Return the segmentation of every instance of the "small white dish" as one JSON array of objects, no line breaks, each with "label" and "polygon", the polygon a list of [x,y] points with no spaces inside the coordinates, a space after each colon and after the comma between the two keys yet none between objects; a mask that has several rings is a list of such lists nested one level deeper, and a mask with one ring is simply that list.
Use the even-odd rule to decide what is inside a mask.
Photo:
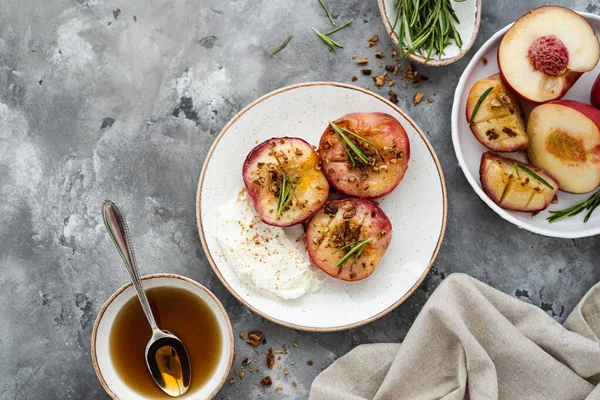
[{"label": "small white dish", "polygon": [[[450,0],[454,10],[460,22],[461,23],[455,25],[461,37],[463,43],[462,47],[458,47],[454,42],[445,49],[445,55],[434,57],[426,63],[429,66],[442,66],[450,64],[460,59],[470,50],[474,43],[479,30],[481,17],[481,9],[482,5],[481,0],[467,0],[459,2]],[[394,6],[395,0],[378,0],[378,4],[382,21],[388,35],[396,45],[398,42],[398,36],[397,31],[392,31],[396,18],[396,11]],[[417,54],[412,54],[408,57],[413,61],[420,64],[425,64],[425,57]]]},{"label": "small white dish", "polygon": [[[454,147],[458,161],[467,179],[479,197],[493,210],[504,219],[523,229],[546,236],[571,239],[592,236],[600,233],[600,212],[593,213],[588,223],[583,222],[585,213],[550,224],[546,219],[550,214],[548,210],[562,210],[587,200],[592,194],[576,195],[558,191],[558,204],[551,204],[548,209],[532,217],[532,213],[524,213],[504,210],[494,203],[483,191],[479,177],[479,170],[481,155],[488,150],[476,140],[468,125],[466,118],[466,100],[471,87],[476,81],[492,75],[498,73],[497,54],[499,44],[504,34],[512,24],[510,24],[492,36],[479,50],[472,59],[463,73],[456,88],[451,116],[452,138]],[[577,82],[567,93],[563,98],[589,103],[590,90],[595,79],[600,72],[600,62],[594,70],[583,74]],[[580,12],[590,23],[594,27],[596,34],[600,35],[600,17],[593,14]],[[525,113],[528,114],[533,105],[520,101]],[[504,156],[525,160],[522,154],[510,153]]]},{"label": "small white dish", "polygon": [[[349,85],[330,82],[314,82],[289,86],[267,94],[247,106],[226,125],[216,139],[206,158],[199,181],[196,204],[199,234],[207,257],[217,276],[234,296],[250,309],[265,318],[287,327],[310,331],[334,331],[352,328],[368,323],[388,313],[410,296],[426,276],[438,253],[445,230],[447,210],[446,190],[442,171],[435,152],[419,127],[399,108],[375,93]],[[283,136],[299,137],[316,146],[328,122],[352,112],[385,112],[398,119],[406,131],[410,141],[410,158],[408,170],[400,184],[392,193],[378,200],[380,206],[391,220],[393,227],[392,242],[374,273],[363,281],[347,282],[328,277],[317,291],[292,301],[270,299],[247,287],[241,282],[227,262],[216,239],[218,223],[218,207],[236,196],[243,186],[242,165],[248,153],[258,144],[272,137]]]},{"label": "small white dish", "polygon": [[[145,276],[141,278],[145,290],[156,287],[175,287],[187,290],[193,293],[206,303],[216,317],[221,330],[222,344],[221,357],[213,375],[202,387],[196,389],[193,385],[183,398],[191,400],[210,399],[215,396],[225,381],[231,368],[234,355],[233,331],[228,315],[219,300],[206,288],[193,280],[179,275],[163,273]],[[132,283],[128,283],[116,291],[105,303],[99,313],[93,328],[91,340],[91,353],[93,365],[98,378],[105,391],[114,399],[141,400],[147,399],[130,388],[116,372],[111,359],[109,338],[111,329],[120,310],[131,299],[137,296]]]}]

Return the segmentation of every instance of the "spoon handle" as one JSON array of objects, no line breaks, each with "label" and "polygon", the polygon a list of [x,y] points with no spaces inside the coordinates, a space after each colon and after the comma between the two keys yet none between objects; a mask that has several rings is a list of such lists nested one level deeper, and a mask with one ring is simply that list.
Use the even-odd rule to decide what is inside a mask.
[{"label": "spoon handle", "polygon": [[112,201],[107,199],[102,203],[102,216],[106,227],[119,253],[124,264],[128,271],[144,312],[148,320],[153,331],[158,329],[147,298],[141,282],[138,268],[136,263],[131,240],[125,218],[117,204]]}]

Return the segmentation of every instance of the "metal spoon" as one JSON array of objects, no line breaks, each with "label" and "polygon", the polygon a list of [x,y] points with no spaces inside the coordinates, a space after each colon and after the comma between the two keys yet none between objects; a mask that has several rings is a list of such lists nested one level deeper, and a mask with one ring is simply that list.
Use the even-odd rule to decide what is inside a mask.
[{"label": "metal spoon", "polygon": [[124,215],[116,204],[110,200],[105,200],[102,205],[102,216],[106,227],[128,271],[144,312],[152,329],[152,334],[145,351],[147,365],[152,377],[158,386],[168,395],[174,397],[179,397],[188,391],[191,381],[191,367],[188,354],[184,345],[179,338],[167,331],[159,329],[156,323],[141,282],[134,254],[131,240]]}]

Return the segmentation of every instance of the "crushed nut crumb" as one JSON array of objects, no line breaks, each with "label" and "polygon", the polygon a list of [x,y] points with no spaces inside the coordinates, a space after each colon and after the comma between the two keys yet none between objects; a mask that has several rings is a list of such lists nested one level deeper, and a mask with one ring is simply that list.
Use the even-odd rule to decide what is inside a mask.
[{"label": "crushed nut crumb", "polygon": [[274,365],[275,361],[273,352],[272,348],[269,348],[266,358],[267,367],[270,369],[272,369]]},{"label": "crushed nut crumb", "polygon": [[351,80],[354,81],[356,81],[358,79],[357,76],[353,75],[355,76],[352,76]]},{"label": "crushed nut crumb", "polygon": [[271,386],[272,384],[272,380],[270,376],[267,376],[263,378],[260,383],[264,386]]},{"label": "crushed nut crumb", "polygon": [[262,340],[264,344],[264,340],[262,333],[258,331],[248,332],[248,339],[245,341],[249,344],[256,347],[260,345],[260,344]]},{"label": "crushed nut crumb", "polygon": [[365,56],[365,58],[357,60],[356,61],[357,64],[360,65],[364,65],[368,63],[368,60]]},{"label": "crushed nut crumb", "polygon": [[417,92],[414,97],[413,100],[413,102],[416,106],[416,104],[420,103],[424,95],[420,92]]},{"label": "crushed nut crumb", "polygon": [[371,38],[367,40],[368,44],[368,47],[371,47],[376,45],[379,39],[379,38],[377,34],[376,34],[371,37]]},{"label": "crushed nut crumb", "polygon": [[292,381],[292,385],[293,387],[297,387],[297,385],[296,381]]},{"label": "crushed nut crumb", "polygon": [[309,366],[312,366],[313,365],[313,361],[309,359],[307,362],[308,367]]},{"label": "crushed nut crumb", "polygon": [[372,71],[370,68],[368,69],[362,69],[361,71],[363,75],[371,75]]}]

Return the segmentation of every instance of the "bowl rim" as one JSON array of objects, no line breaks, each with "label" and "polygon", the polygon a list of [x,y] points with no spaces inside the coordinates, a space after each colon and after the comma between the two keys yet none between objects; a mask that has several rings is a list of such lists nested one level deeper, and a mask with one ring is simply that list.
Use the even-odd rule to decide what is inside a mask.
[{"label": "bowl rim", "polygon": [[[181,275],[170,273],[159,273],[153,274],[145,275],[140,278],[142,281],[162,278],[182,280],[195,286],[206,293],[210,297],[220,310],[225,318],[226,323],[229,334],[230,353],[225,372],[219,383],[206,399],[212,399],[219,391],[225,382],[228,375],[232,367],[234,356],[234,343],[233,330],[229,316],[218,298],[209,290],[204,286],[194,280]],[[96,346],[97,332],[100,323],[107,309],[118,296],[128,288],[132,286],[132,282],[129,282],[115,291],[104,303],[96,318],[93,328],[91,338],[91,347],[90,352],[92,359],[92,363],[96,374],[103,388],[110,397],[115,400],[122,400],[119,396],[110,389],[103,376],[98,363]]]},{"label": "bowl rim", "polygon": [[[457,61],[467,54],[473,46],[475,42],[480,28],[481,16],[482,0],[475,0],[476,13],[475,16],[475,23],[473,27],[472,32],[466,47],[462,48],[460,52],[456,56],[437,59],[432,59],[426,62],[424,57],[414,53],[409,55],[408,58],[416,63],[435,67],[448,65]],[[377,0],[378,6],[380,13],[381,19],[384,25],[386,32],[392,41],[397,45],[398,43],[398,35],[392,28],[391,20],[386,8],[385,1],[387,0]]]},{"label": "bowl rim", "polygon": [[[456,157],[465,177],[478,196],[483,201],[497,214],[502,218],[518,227],[540,235],[565,239],[576,239],[600,234],[600,225],[597,227],[587,228],[564,232],[549,228],[538,227],[516,217],[510,212],[501,208],[497,205],[488,197],[480,186],[475,177],[469,172],[459,138],[458,118],[462,117],[459,111],[461,104],[461,98],[466,89],[466,83],[468,78],[479,63],[483,56],[490,48],[494,47],[501,38],[514,23],[512,22],[492,35],[479,49],[471,59],[461,75],[455,90],[451,115],[451,119],[452,141]],[[600,22],[600,16],[585,12],[575,11],[589,21]]]},{"label": "bowl rim", "polygon": [[[256,99],[242,109],[227,123],[216,137],[207,154],[199,178],[196,199],[196,215],[199,237],[207,259],[214,272],[222,283],[232,295],[246,307],[263,318],[285,327],[308,332],[333,332],[345,330],[362,326],[374,321],[388,314],[407,299],[423,281],[429,272],[439,253],[445,233],[447,223],[448,207],[447,190],[443,171],[435,150],[419,126],[399,107],[376,93],[353,85],[329,81],[314,81],[289,85],[270,92]],[[397,112],[413,127],[425,144],[431,155],[436,166],[442,191],[443,212],[442,217],[442,224],[437,242],[431,258],[427,267],[412,287],[399,299],[384,310],[364,320],[349,324],[331,327],[315,327],[293,324],[273,317],[255,308],[233,289],[221,273],[212,256],[205,237],[202,220],[201,207],[202,188],[207,168],[211,158],[220,140],[234,123],[247,112],[260,103],[274,96],[284,92],[311,86],[330,86],[353,90],[372,96],[389,106]]]}]

